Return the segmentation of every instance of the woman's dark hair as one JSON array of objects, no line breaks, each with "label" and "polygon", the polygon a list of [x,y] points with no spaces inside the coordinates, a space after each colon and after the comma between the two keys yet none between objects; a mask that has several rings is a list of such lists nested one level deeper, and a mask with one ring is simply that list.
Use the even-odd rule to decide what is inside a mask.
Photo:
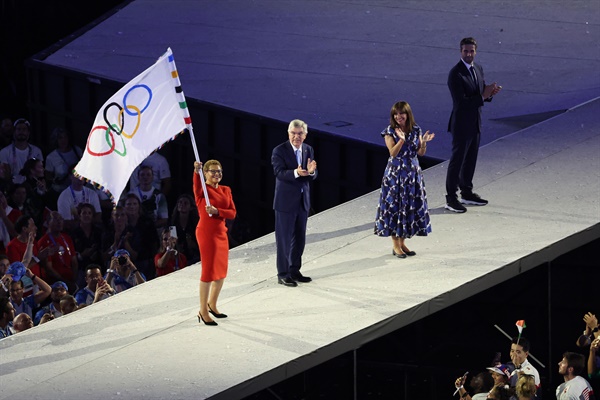
[{"label": "woman's dark hair", "polygon": [[31,217],[27,215],[21,215],[17,220],[14,225],[15,231],[16,229],[17,234],[20,234],[23,228],[29,225],[29,221]]},{"label": "woman's dark hair", "polygon": [[80,215],[83,209],[87,208],[91,210],[94,215],[96,213],[96,209],[95,208],[92,204],[88,203],[79,203],[77,206],[77,211],[78,215]]},{"label": "woman's dark hair", "polygon": [[187,199],[190,204],[190,215],[195,218],[198,214],[198,211],[195,205],[195,200],[191,194],[184,193],[179,196],[176,201],[173,210],[171,214],[171,221],[172,225],[177,225],[179,216],[178,205],[179,201],[183,198]]},{"label": "woman's dark hair", "polygon": [[398,128],[405,128],[399,126],[394,117],[397,114],[406,114],[406,124],[409,128],[408,127],[408,131],[412,131],[416,123],[410,105],[404,101],[400,101],[395,103],[392,107],[390,111],[390,125],[393,129]]},{"label": "woman's dark hair", "polygon": [[30,158],[32,159],[27,160],[22,168],[19,173],[23,176],[28,177],[31,175],[31,171],[35,166],[38,162],[42,162],[43,161],[35,158]]}]

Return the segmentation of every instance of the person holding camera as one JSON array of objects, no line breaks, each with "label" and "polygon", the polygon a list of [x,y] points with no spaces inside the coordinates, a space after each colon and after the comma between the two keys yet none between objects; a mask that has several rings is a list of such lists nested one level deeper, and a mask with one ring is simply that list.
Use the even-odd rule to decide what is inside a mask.
[{"label": "person holding camera", "polygon": [[115,293],[119,293],[134,286],[146,282],[145,276],[136,268],[131,259],[128,251],[124,249],[118,249],[111,259],[109,268],[106,275],[105,279],[112,288]]},{"label": "person holding camera", "polygon": [[176,233],[176,228],[172,226],[168,228],[164,228],[161,234],[161,243],[159,251],[154,258],[154,262],[156,270],[156,277],[162,276],[183,268],[187,266],[187,259],[185,255],[177,250],[177,236],[171,234],[171,228],[174,233]]}]

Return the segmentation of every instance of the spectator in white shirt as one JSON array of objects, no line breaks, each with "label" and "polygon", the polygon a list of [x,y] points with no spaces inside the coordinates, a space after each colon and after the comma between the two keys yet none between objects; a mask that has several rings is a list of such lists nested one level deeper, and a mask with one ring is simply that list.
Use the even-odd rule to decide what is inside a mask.
[{"label": "spectator in white shirt", "polygon": [[81,203],[89,203],[95,208],[94,223],[102,223],[102,212],[98,195],[96,191],[85,186],[83,181],[73,175],[73,167],[69,171],[71,183],[65,190],[63,190],[58,198],[57,209],[63,218],[65,223],[65,230],[69,231],[75,228],[79,222],[79,218],[77,206]]}]

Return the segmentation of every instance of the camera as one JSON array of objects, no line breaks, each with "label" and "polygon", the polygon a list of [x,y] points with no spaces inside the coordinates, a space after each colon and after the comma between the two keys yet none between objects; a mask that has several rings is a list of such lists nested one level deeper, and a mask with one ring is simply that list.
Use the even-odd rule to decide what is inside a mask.
[{"label": "camera", "polygon": [[127,264],[127,257],[125,256],[119,256],[117,260],[118,260],[119,265],[123,266]]},{"label": "camera", "polygon": [[166,248],[166,251],[169,252],[171,251],[175,253],[173,254],[176,255],[178,254],[178,251],[176,249],[172,248],[170,246]]}]

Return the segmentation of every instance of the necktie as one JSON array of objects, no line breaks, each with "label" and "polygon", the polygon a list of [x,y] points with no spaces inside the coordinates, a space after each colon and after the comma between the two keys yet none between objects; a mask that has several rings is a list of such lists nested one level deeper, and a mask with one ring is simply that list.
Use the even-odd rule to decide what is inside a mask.
[{"label": "necktie", "polygon": [[295,150],[297,162],[298,162],[298,165],[301,165],[302,163],[302,159],[301,150]]},{"label": "necktie", "polygon": [[473,65],[472,67],[471,65],[470,69],[469,69],[473,80],[476,85],[478,85],[477,79]]}]

